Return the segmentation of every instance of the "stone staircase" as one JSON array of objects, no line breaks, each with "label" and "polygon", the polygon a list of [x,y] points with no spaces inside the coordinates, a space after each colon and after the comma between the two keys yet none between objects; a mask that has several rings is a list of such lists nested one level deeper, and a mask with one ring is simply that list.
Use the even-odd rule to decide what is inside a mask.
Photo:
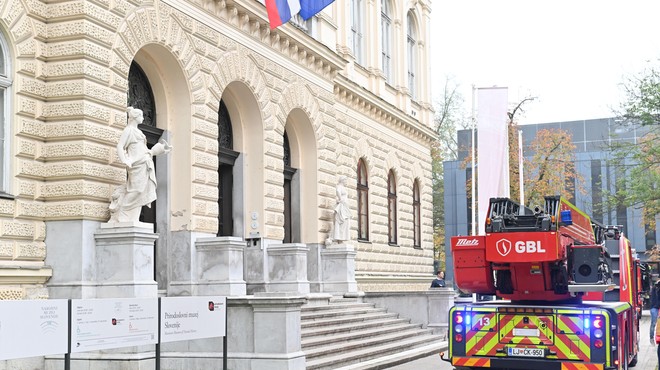
[{"label": "stone staircase", "polygon": [[306,355],[306,370],[369,369],[382,369],[438,353],[444,344],[440,336],[432,334],[431,329],[422,329],[420,324],[411,323],[409,319],[401,318],[395,313],[388,313],[386,309],[375,307],[375,304],[361,302],[354,298],[345,298],[333,297],[325,304],[309,304],[302,307],[301,318],[301,330],[302,350]]}]

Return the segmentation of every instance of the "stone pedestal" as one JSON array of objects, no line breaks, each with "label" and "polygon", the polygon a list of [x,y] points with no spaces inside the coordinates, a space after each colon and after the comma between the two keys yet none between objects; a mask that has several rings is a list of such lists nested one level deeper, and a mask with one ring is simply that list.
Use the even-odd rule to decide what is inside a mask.
[{"label": "stone pedestal", "polygon": [[323,292],[353,293],[357,292],[357,284],[355,278],[355,257],[357,253],[352,245],[343,243],[345,244],[336,244],[330,245],[321,251],[322,271],[322,280]]},{"label": "stone pedestal", "polygon": [[246,283],[243,278],[244,274],[243,257],[246,244],[242,238],[234,237],[217,237],[213,238],[201,238],[196,240],[196,267],[197,287],[195,295],[214,295],[233,296],[246,294]]},{"label": "stone pedestal", "polygon": [[430,288],[428,295],[429,302],[428,307],[428,315],[429,319],[428,328],[432,329],[435,334],[439,334],[446,337],[448,328],[449,312],[450,308],[454,306],[454,292],[452,288]]},{"label": "stone pedestal", "polygon": [[[92,281],[95,288],[95,296],[85,296],[81,298],[157,298],[157,285],[154,279],[154,244],[158,237],[153,231],[153,224],[136,223],[123,223],[101,224],[99,229],[94,233],[95,245],[94,251],[88,255],[94,257],[91,264],[95,273]],[[72,370],[83,369],[133,370],[153,369],[155,365],[154,354],[155,347],[151,345],[147,345],[71,354],[71,366]],[[63,359],[59,356],[47,356],[45,360],[45,369],[52,370],[63,368]]]},{"label": "stone pedestal", "polygon": [[259,357],[251,359],[251,369],[288,370],[305,370],[305,356],[301,349],[301,306],[305,301],[304,297],[261,297],[257,296],[249,301],[253,307],[254,321],[254,351]]},{"label": "stone pedestal", "polygon": [[291,243],[290,244],[272,245],[268,247],[267,254],[268,273],[267,292],[285,292],[306,294],[310,292],[309,282],[307,278],[307,253],[309,249],[305,244]]},{"label": "stone pedestal", "polygon": [[157,297],[157,287],[154,277],[154,243],[158,237],[153,231],[153,225],[144,223],[117,223],[115,224],[102,224],[100,228],[95,235],[96,245],[97,298],[138,298]]}]

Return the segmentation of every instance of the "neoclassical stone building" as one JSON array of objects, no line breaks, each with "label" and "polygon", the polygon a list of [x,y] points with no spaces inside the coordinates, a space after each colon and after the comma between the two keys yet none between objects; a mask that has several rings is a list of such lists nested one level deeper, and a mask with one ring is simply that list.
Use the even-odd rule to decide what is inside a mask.
[{"label": "neoclassical stone building", "polygon": [[127,104],[145,111],[143,130],[152,144],[164,136],[174,147],[171,153],[157,158],[158,200],[142,213],[142,221],[153,223],[156,235],[154,277],[161,295],[204,293],[199,287],[200,269],[213,269],[209,262],[200,261],[197,243],[221,237],[243,256],[243,276],[227,278],[243,282],[236,295],[268,290],[269,277],[263,273],[264,255],[270,246],[292,243],[306,253],[311,291],[324,291],[314,276],[315,256],[323,249],[332,221],[338,176],[347,176],[351,210],[351,243],[355,248],[355,279],[360,292],[426,290],[432,277],[432,213],[430,144],[433,139],[429,70],[430,0],[402,1],[338,0],[308,22],[298,19],[271,31],[263,3],[255,0],[74,0],[70,1],[0,0],[0,97],[2,104],[0,223],[0,299],[65,298],[95,298],[102,281],[97,275],[99,263],[113,264],[95,251],[95,234],[109,218],[108,205],[114,187],[125,181],[126,172],[114,149],[126,122]]}]

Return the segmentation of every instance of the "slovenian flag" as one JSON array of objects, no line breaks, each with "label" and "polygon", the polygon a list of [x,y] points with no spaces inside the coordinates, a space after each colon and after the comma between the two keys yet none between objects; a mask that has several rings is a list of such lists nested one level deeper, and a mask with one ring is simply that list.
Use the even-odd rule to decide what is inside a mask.
[{"label": "slovenian flag", "polygon": [[312,17],[319,12],[329,5],[335,1],[333,0],[300,0],[300,14],[303,19],[307,20]]},{"label": "slovenian flag", "polygon": [[291,17],[299,12],[301,7],[300,0],[265,0],[266,7],[270,24],[270,28],[273,29],[289,21]]}]

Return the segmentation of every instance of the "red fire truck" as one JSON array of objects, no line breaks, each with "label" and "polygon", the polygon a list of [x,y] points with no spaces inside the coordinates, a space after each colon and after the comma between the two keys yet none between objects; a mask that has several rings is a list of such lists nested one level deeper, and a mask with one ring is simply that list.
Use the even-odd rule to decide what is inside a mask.
[{"label": "red fire truck", "polygon": [[485,235],[451,237],[451,245],[457,286],[464,292],[496,296],[497,300],[456,304],[449,312],[449,345],[447,354],[442,353],[441,357],[459,369],[501,369],[584,370],[627,369],[637,364],[641,302],[642,268],[630,243],[618,227],[600,225],[560,196],[546,196],[544,206],[532,210],[507,198],[491,198],[487,215]]}]

